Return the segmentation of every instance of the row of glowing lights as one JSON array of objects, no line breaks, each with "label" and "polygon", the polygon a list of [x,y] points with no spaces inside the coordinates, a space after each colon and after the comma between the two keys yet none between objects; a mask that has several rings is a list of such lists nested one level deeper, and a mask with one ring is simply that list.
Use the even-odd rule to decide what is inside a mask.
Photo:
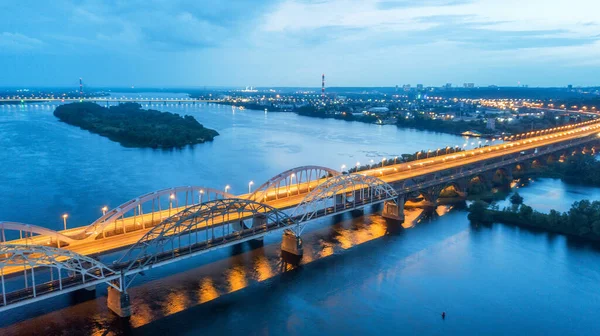
[{"label": "row of glowing lights", "polygon": [[[540,132],[558,131],[591,123],[593,120],[572,125],[559,127],[543,131],[529,132],[501,139],[495,139],[482,141],[478,141],[478,146],[489,143],[502,140],[511,140],[516,137],[531,136],[540,134]],[[522,144],[531,143],[542,140],[546,140],[560,136],[570,135],[575,133],[599,128],[600,125],[590,127],[586,127],[579,130],[575,130],[547,136],[527,140],[522,142]],[[514,147],[514,145],[521,145],[521,142],[507,144],[488,147],[488,152],[502,148]],[[431,149],[426,152],[422,151],[417,152],[417,161],[422,153],[427,159],[432,151]],[[452,147],[448,146],[444,148],[447,154],[452,149],[457,150],[461,148],[459,145]],[[67,222],[68,214],[64,213],[62,216],[65,231],[67,228]],[[466,153],[454,155],[449,157],[449,159],[455,159],[461,157],[466,157]],[[248,194],[252,193],[253,180],[248,182]],[[103,206],[101,210],[104,217],[108,210],[108,206]],[[417,163],[417,165],[422,166],[429,163],[433,163],[437,160],[432,160],[427,162]],[[341,168],[342,173],[346,170],[347,166],[342,163]],[[226,193],[232,188],[227,184],[224,189]],[[175,194],[170,194],[169,199],[173,201],[176,197]],[[360,162],[355,163],[356,171],[361,166]],[[381,161],[383,167],[385,163],[388,159],[384,157]],[[476,155],[478,151],[474,150],[467,154]],[[290,176],[290,184],[295,175],[293,172]],[[374,160],[370,159],[370,169],[374,164]],[[436,151],[436,157],[443,148],[439,148]],[[394,164],[397,164],[398,156],[394,157]],[[486,153],[482,148],[479,151],[480,154]],[[464,150],[469,143],[465,143],[462,147]],[[382,175],[385,168],[378,171]],[[198,193],[202,194],[205,192],[201,189]],[[442,158],[442,162],[446,162],[446,158]],[[471,145],[474,146],[476,143],[472,141]],[[412,169],[411,164],[406,167]],[[395,172],[398,168],[393,168]]]},{"label": "row of glowing lights", "polygon": [[[600,128],[600,125],[591,126],[585,127],[579,130],[573,130],[531,139],[520,142],[487,147],[487,152],[491,152],[494,150],[506,149],[515,145],[518,145],[530,143],[573,134],[587,130]],[[480,149],[479,151],[473,150],[468,153],[457,154],[437,161],[446,162],[447,159],[454,159],[467,156],[468,155],[485,154],[485,149]],[[565,130],[568,126],[563,126],[544,131],[530,132],[517,135],[516,137],[526,136],[540,134],[540,132]],[[414,164],[423,167],[426,164],[435,163],[436,159],[424,162]],[[397,168],[390,167],[377,170],[381,176],[384,170],[392,169],[397,172]],[[569,126],[570,127],[581,126],[590,123],[591,121],[585,122]],[[382,158],[382,167],[388,159],[386,158]],[[421,151],[417,153],[417,161],[420,154],[425,154],[425,152]],[[446,155],[451,147],[445,147]],[[360,166],[360,162],[356,162],[357,171]],[[433,151],[428,150],[426,158],[429,158],[429,154]],[[516,136],[512,136],[509,138],[504,138],[504,140],[510,140]],[[370,168],[374,165],[374,160],[371,160]],[[407,165],[407,169],[412,169],[412,165]],[[342,170],[346,169],[346,165],[342,165]],[[467,143],[462,146],[463,149],[469,144]],[[482,141],[478,141],[478,145],[481,146]],[[436,154],[437,155],[441,149],[437,149]],[[394,157],[395,164],[398,157]],[[460,148],[460,146],[455,146],[454,149]],[[470,144],[475,146],[475,141]],[[497,140],[492,138],[492,142]],[[485,143],[490,142],[487,139]]]},{"label": "row of glowing lights", "polygon": [[160,98],[128,97],[87,97],[83,98],[79,97],[64,97],[58,98],[50,97],[46,98],[42,97],[33,97],[29,98],[25,97],[0,97],[0,100],[21,100],[22,103],[26,100],[47,100],[51,99],[58,100],[107,100],[115,101],[120,100],[156,100],[163,101],[167,100],[180,101],[196,101],[202,99],[186,98]]}]

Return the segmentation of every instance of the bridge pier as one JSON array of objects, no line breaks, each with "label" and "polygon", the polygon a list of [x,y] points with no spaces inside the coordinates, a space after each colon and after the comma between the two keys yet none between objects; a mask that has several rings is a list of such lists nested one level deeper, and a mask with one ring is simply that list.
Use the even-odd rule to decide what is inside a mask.
[{"label": "bridge pier", "polygon": [[403,223],[405,219],[404,212],[404,207],[405,197],[402,195],[398,197],[397,202],[390,201],[386,201],[383,208],[382,215],[385,219],[398,222]]},{"label": "bridge pier", "polygon": [[112,311],[117,315],[123,318],[130,317],[131,315],[131,308],[129,294],[125,293],[126,292],[121,292],[114,288],[110,286],[108,288],[108,293],[107,304],[108,308]]},{"label": "bridge pier", "polygon": [[285,230],[283,234],[281,246],[282,257],[284,261],[289,263],[296,264],[302,259],[303,254],[303,250],[302,239],[290,230]]}]

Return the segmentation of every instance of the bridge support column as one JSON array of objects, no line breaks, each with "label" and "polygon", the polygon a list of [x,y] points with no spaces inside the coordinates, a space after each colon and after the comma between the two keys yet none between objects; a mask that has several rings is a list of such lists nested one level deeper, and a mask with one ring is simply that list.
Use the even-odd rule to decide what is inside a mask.
[{"label": "bridge support column", "polygon": [[[259,228],[265,226],[267,223],[267,218],[265,214],[258,214],[253,217],[252,222],[252,228]],[[264,235],[260,237],[252,240],[254,243],[258,243],[263,244],[264,242]]]},{"label": "bridge support column", "polygon": [[108,288],[108,293],[107,304],[108,308],[112,311],[117,315],[124,318],[131,316],[131,310],[129,294],[125,293],[126,292],[121,292],[114,288],[110,286]]},{"label": "bridge support column", "polygon": [[296,264],[302,259],[303,254],[303,250],[302,239],[293,232],[289,230],[285,230],[283,234],[281,248],[282,253],[282,257],[285,262]]},{"label": "bridge support column", "polygon": [[389,220],[396,221],[403,223],[405,218],[404,213],[404,203],[405,201],[404,196],[399,196],[396,202],[390,201],[386,201],[383,208],[382,217]]}]

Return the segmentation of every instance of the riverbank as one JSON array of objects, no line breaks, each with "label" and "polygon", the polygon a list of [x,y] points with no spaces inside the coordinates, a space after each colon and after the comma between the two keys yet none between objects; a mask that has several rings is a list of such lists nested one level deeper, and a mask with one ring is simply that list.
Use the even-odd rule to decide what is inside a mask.
[{"label": "riverbank", "polygon": [[517,176],[525,180],[532,178],[557,178],[571,184],[583,185],[600,187],[600,163],[594,155],[579,153],[566,156],[562,162],[555,158],[549,162],[543,162],[521,173],[517,173]]},{"label": "riverbank", "polygon": [[539,212],[524,204],[514,204],[501,210],[495,208],[489,209],[487,203],[480,201],[474,202],[469,208],[469,212],[468,219],[473,222],[485,224],[499,223],[523,227],[576,237],[588,240],[600,242],[600,201],[581,200],[573,203],[569,211],[565,212],[560,212],[552,209],[548,214]]},{"label": "riverbank", "polygon": [[357,113],[364,110],[355,106],[354,114],[337,105],[306,105],[298,106],[291,102],[285,102],[281,104],[261,104],[254,102],[222,101],[215,104],[242,107],[246,109],[273,112],[291,112],[303,116],[324,119],[333,119],[349,121],[355,121],[372,124],[394,124],[399,128],[429,131],[460,136],[466,133],[476,133],[482,138],[493,138],[502,135],[520,134],[526,132],[555,127],[567,124],[564,120],[548,116],[544,116],[540,118],[528,118],[524,121],[517,117],[512,122],[496,123],[493,130],[489,129],[486,116],[482,114],[467,120],[457,120],[453,118],[430,118],[428,114],[421,112],[404,113],[399,111],[384,113]]},{"label": "riverbank", "polygon": [[217,131],[206,128],[193,117],[187,115],[183,117],[178,114],[153,110],[144,110],[138,103],[128,103],[106,108],[94,103],[73,103],[58,106],[53,113],[59,120],[72,125],[106,137],[126,147],[153,148],[161,148],[165,149],[182,147],[211,141],[219,135]]}]

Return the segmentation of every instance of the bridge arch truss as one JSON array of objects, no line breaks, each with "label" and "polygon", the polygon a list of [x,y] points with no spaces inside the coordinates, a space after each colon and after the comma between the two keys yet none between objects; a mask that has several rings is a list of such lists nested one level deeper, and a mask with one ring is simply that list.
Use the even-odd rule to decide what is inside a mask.
[{"label": "bridge arch truss", "polygon": [[[108,281],[116,277],[116,272],[99,261],[68,250],[45,246],[33,245],[0,244],[0,276],[2,292],[2,300],[0,304],[0,312],[8,307],[13,307],[67,292],[76,290],[102,283],[106,283],[117,288]],[[5,277],[5,273],[13,273],[17,269],[23,269],[24,286],[12,280],[8,285]]]},{"label": "bridge arch truss", "polygon": [[277,175],[261,185],[250,195],[249,199],[260,202],[264,202],[300,194],[305,191],[310,191],[330,177],[342,175],[340,172],[330,168],[319,166],[302,166],[287,170]]},{"label": "bridge arch truss", "polygon": [[120,230],[123,233],[154,225],[187,207],[209,201],[234,197],[232,194],[216,189],[198,186],[182,186],[172,188],[164,189],[148,193],[126,202],[115,208],[108,211],[86,228],[77,238],[85,240],[91,240],[105,236],[107,232]]},{"label": "bridge arch truss", "polygon": [[39,236],[39,239],[43,239],[46,244],[52,244],[60,247],[62,242],[63,245],[71,243],[73,240],[72,238],[54,230],[35,225],[15,222],[0,221],[0,241],[5,242],[7,241],[7,231],[14,231],[19,232],[19,238],[13,242],[26,245],[30,244],[34,245],[38,239],[35,238]]},{"label": "bridge arch truss", "polygon": [[396,202],[398,195],[394,188],[387,183],[376,177],[362,174],[343,174],[331,178],[318,186],[309,193],[298,205],[294,210],[292,216],[298,223],[295,234],[300,235],[304,228],[304,223],[313,219],[364,207],[366,205],[380,203],[386,201],[392,201]]},{"label": "bridge arch truss", "polygon": [[[123,275],[130,277],[125,282],[125,290],[129,287],[138,273],[151,268],[157,264],[168,263],[174,260],[192,256],[205,251],[235,244],[244,241],[260,237],[270,232],[295,225],[295,221],[282,211],[268,205],[246,199],[230,198],[214,200],[190,207],[166,219],[146,233],[137,243],[133,245],[117,263],[122,270]],[[236,225],[243,221],[253,221],[250,225]]]}]

